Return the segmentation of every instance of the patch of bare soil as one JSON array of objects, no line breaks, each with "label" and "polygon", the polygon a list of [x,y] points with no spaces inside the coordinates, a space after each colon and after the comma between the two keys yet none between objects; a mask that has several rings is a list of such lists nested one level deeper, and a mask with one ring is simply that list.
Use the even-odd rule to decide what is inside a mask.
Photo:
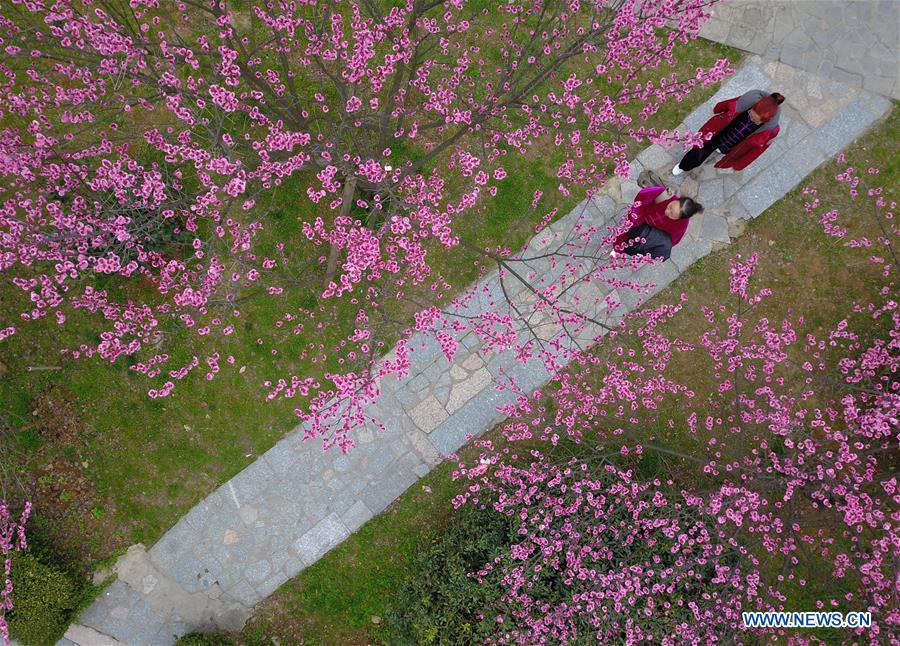
[{"label": "patch of bare soil", "polygon": [[32,400],[30,407],[31,424],[35,431],[46,439],[51,440],[62,446],[74,446],[83,435],[84,427],[77,409],[77,403],[73,395],[63,388],[58,386],[51,386],[46,388]]},{"label": "patch of bare soil", "polygon": [[90,431],[84,421],[78,400],[67,390],[58,386],[50,386],[35,396],[29,407],[29,427],[46,441],[33,453],[16,453],[16,471],[18,475],[14,497],[31,501],[33,508],[32,532],[39,532],[43,542],[48,543],[59,558],[73,568],[86,573],[92,562],[106,557],[128,544],[125,529],[116,527],[114,521],[114,505],[110,499],[100,494],[85,472],[90,466],[85,450],[85,440]]},{"label": "patch of bare soil", "polygon": [[70,461],[64,457],[57,456],[47,459],[30,473],[30,481],[26,486],[26,496],[32,502],[34,513],[40,517],[40,522],[52,528],[52,532],[45,532],[45,539],[52,544],[59,557],[75,568],[86,572],[94,561],[102,559],[127,546],[126,533],[114,523],[114,509],[111,500],[98,494],[94,485],[84,474],[87,463]]}]

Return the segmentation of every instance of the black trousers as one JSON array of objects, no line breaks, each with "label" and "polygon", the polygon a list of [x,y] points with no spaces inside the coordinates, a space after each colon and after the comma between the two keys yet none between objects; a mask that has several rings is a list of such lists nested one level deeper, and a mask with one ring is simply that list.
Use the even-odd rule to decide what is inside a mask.
[{"label": "black trousers", "polygon": [[704,163],[709,156],[718,148],[719,144],[718,137],[714,137],[701,148],[697,146],[686,153],[678,165],[683,171],[690,171]]},{"label": "black trousers", "polygon": [[[627,241],[623,251],[626,255],[648,254],[652,257],[667,260],[670,256],[673,245],[670,234],[643,222],[632,227],[626,234]],[[635,241],[639,238],[645,239],[641,244]]]}]

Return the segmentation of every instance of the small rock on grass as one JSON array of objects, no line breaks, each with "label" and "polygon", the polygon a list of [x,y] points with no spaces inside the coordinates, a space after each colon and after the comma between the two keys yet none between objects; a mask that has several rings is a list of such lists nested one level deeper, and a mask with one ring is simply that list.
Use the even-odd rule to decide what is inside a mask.
[{"label": "small rock on grass", "polygon": [[745,220],[738,219],[729,222],[728,230],[729,236],[733,239],[743,234],[746,229],[747,224]]},{"label": "small rock on grass", "polygon": [[103,567],[105,568],[100,568],[93,573],[92,580],[92,585],[99,586],[104,584],[113,577],[113,572],[111,568]]}]

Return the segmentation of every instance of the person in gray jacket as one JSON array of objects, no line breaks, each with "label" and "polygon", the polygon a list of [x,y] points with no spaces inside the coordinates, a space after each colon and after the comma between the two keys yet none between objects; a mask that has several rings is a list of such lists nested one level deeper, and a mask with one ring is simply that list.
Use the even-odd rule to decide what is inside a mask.
[{"label": "person in gray jacket", "polygon": [[752,90],[740,96],[718,103],[714,109],[714,116],[699,130],[703,135],[713,134],[703,147],[696,147],[686,153],[682,159],[671,171],[676,176],[696,168],[705,162],[712,153],[718,150],[724,156],[715,164],[715,168],[741,170],[762,154],[779,132],[780,105],[786,98],[778,93],[769,94],[760,90]]}]

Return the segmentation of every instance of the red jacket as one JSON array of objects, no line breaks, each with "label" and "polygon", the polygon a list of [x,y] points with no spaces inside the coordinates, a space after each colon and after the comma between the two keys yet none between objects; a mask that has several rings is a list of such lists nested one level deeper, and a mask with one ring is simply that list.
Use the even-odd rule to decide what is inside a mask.
[{"label": "red jacket", "polygon": [[[764,152],[778,133],[780,128],[777,124],[764,124],[755,132],[736,145],[715,164],[715,168],[731,168],[735,170],[742,170]],[[714,108],[714,116],[705,123],[699,131],[704,134],[717,133],[730,123],[742,110],[738,110],[737,103],[743,97],[736,97],[717,104]]]},{"label": "red jacket", "polygon": [[[676,195],[660,203],[654,203],[654,199],[667,189],[661,186],[643,188],[636,197],[629,215],[629,229],[639,224],[646,223],[656,228],[667,232],[671,238],[674,247],[683,237],[688,228],[689,220],[685,219],[673,220],[664,214],[668,204],[680,197]],[[628,241],[628,229],[617,237],[614,248],[621,249],[622,245]]]}]

